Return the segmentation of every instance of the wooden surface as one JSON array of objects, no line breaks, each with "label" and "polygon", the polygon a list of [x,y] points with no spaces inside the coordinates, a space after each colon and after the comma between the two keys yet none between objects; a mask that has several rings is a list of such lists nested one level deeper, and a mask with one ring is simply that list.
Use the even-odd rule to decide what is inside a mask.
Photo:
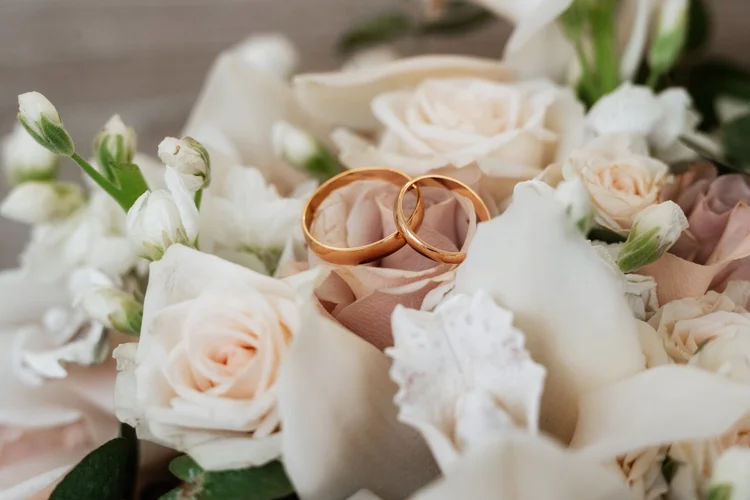
[{"label": "wooden surface", "polygon": [[[156,143],[164,136],[178,134],[210,64],[220,51],[253,33],[281,31],[289,35],[301,50],[303,69],[331,69],[341,64],[331,49],[338,34],[358,18],[401,3],[405,0],[0,0],[0,135],[9,132],[15,119],[17,94],[31,90],[43,92],[56,104],[74,138],[80,143],[89,139],[111,114],[117,112],[138,131],[143,152],[155,152]],[[714,0],[712,7],[720,24],[714,35],[713,50],[750,65],[750,0]],[[497,25],[461,39],[411,43],[402,48],[407,52],[448,52],[500,56],[508,26]],[[13,266],[25,242],[25,227],[0,219],[0,268]],[[0,196],[4,196],[7,188],[0,179]]]}]

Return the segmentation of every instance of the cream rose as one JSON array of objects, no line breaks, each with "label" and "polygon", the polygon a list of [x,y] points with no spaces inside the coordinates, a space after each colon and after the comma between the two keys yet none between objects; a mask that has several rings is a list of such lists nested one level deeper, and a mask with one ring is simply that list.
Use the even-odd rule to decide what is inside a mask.
[{"label": "cream rose", "polygon": [[372,111],[383,127],[379,142],[374,145],[341,128],[331,136],[341,151],[341,159],[349,168],[382,163],[414,176],[445,167],[461,168],[476,165],[489,179],[483,184],[491,188],[493,179],[527,179],[535,177],[550,163],[557,160],[562,151],[567,151],[567,135],[576,128],[570,125],[580,111],[571,93],[545,81],[521,82],[500,82],[477,78],[437,78],[424,80],[414,89],[382,93],[372,100]]},{"label": "cream rose", "polygon": [[636,136],[621,134],[614,134],[594,139],[583,148],[574,152],[565,162],[562,167],[562,177],[566,180],[580,178],[591,197],[596,209],[595,221],[600,225],[621,234],[627,234],[637,214],[646,208],[658,202],[661,191],[668,179],[668,166],[660,161],[650,157],[645,140]]},{"label": "cream rose", "polygon": [[723,294],[712,291],[697,299],[688,298],[671,302],[662,306],[649,321],[663,342],[667,353],[674,362],[681,363],[711,363],[712,356],[701,361],[695,361],[697,352],[708,348],[720,338],[750,337],[750,315],[742,305],[744,298],[742,288],[733,285]]},{"label": "cream rose", "polygon": [[[312,274],[298,275],[288,281],[276,280],[212,256],[181,246],[172,246],[160,261],[151,265],[149,286],[145,300],[143,325],[139,342],[122,345],[114,352],[121,371],[118,377],[115,397],[118,418],[136,427],[140,437],[189,453],[203,467],[210,470],[236,468],[262,464],[277,457],[280,452],[280,419],[278,414],[276,387],[279,368],[290,343],[299,326],[298,289],[295,284],[302,283]],[[311,298],[314,283],[310,283],[308,293]]]}]

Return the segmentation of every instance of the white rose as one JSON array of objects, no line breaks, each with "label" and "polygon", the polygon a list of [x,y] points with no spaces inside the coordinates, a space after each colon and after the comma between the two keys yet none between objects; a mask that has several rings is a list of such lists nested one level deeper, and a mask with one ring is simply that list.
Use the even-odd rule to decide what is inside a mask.
[{"label": "white rose", "polygon": [[44,180],[54,177],[57,164],[57,156],[37,143],[20,124],[17,124],[11,133],[2,140],[0,162],[5,170],[11,184],[17,184],[29,180]]},{"label": "white rose", "polygon": [[683,135],[693,135],[700,120],[699,116],[693,109],[691,96],[683,88],[670,88],[657,95],[649,88],[625,83],[612,93],[605,96],[596,103],[590,111],[586,119],[587,128],[595,135],[630,134],[644,138],[655,151],[657,156],[667,162],[674,162],[691,158],[696,156],[679,141]]},{"label": "white rose", "polygon": [[162,260],[151,265],[149,285],[146,296],[140,342],[119,346],[114,353],[120,370],[116,390],[117,415],[122,420],[137,427],[139,436],[188,453],[204,468],[214,470],[260,465],[277,457],[280,452],[279,416],[277,406],[277,377],[287,349],[300,325],[299,303],[312,297],[312,275],[298,275],[289,281],[281,281],[259,274],[210,255],[182,246],[169,247]]},{"label": "white rose", "polygon": [[662,188],[668,179],[668,166],[649,156],[647,147],[644,141],[636,136],[622,135],[602,136],[592,141],[583,148],[572,153],[562,166],[562,175],[565,180],[580,178],[590,195],[597,212],[594,220],[602,226],[621,234],[627,234],[637,214],[646,208],[657,203]]}]

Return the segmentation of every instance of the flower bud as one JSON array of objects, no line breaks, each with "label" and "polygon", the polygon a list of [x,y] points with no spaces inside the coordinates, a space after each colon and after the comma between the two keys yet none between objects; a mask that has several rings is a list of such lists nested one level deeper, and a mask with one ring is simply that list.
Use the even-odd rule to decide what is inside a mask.
[{"label": "flower bud", "polygon": [[95,287],[81,298],[80,305],[89,317],[107,327],[125,333],[138,335],[140,331],[144,306],[131,294],[114,287]]},{"label": "flower bud", "polygon": [[38,144],[26,131],[21,125],[17,124],[12,133],[6,136],[2,142],[2,157],[0,161],[5,169],[7,178],[10,184],[14,185],[33,180],[50,180],[55,177],[58,163],[58,156]]},{"label": "flower bud", "polygon": [[198,235],[199,214],[192,197],[179,174],[175,170],[167,169],[165,179],[169,190],[148,191],[139,197],[128,212],[126,220],[126,230],[129,241],[138,254],[144,258],[155,261],[160,259],[168,247],[174,244],[194,245]]},{"label": "flower bud", "polygon": [[65,129],[62,121],[54,105],[44,96],[36,91],[19,95],[19,109],[18,120],[32,137],[41,145],[57,155],[71,156],[76,152],[72,140]]},{"label": "flower bud", "polygon": [[277,121],[272,128],[272,142],[275,154],[297,169],[307,172],[320,179],[326,179],[340,172],[340,167],[337,159],[328,149],[312,136],[306,132],[285,121]]},{"label": "flower bud", "polygon": [[66,217],[84,204],[85,200],[81,187],[75,184],[50,181],[29,181],[16,186],[5,199],[0,207],[0,214],[9,219],[29,224],[48,223]]},{"label": "flower bud", "polygon": [[158,154],[163,163],[183,175],[188,189],[193,192],[197,191],[210,185],[210,156],[206,149],[201,143],[190,137],[179,139],[167,137],[160,144],[158,148]]},{"label": "flower bud", "polygon": [[125,126],[119,115],[113,115],[96,137],[94,143],[94,149],[99,166],[131,164],[137,148],[137,138],[134,129]]},{"label": "flower bud", "polygon": [[246,62],[256,68],[284,80],[289,79],[295,71],[299,62],[299,55],[296,48],[289,38],[281,34],[275,33],[251,36],[236,47],[236,53]]},{"label": "flower bud", "polygon": [[664,0],[661,7],[655,36],[649,53],[648,60],[651,71],[657,74],[664,74],[674,66],[682,52],[687,38],[689,0]]},{"label": "flower bud", "polygon": [[587,235],[593,224],[595,212],[591,199],[580,178],[575,178],[560,183],[556,189],[555,198],[566,207],[566,212],[571,221],[577,226],[584,235]]},{"label": "flower bud", "polygon": [[738,447],[732,447],[725,451],[715,462],[713,468],[713,473],[710,482],[708,499],[744,500],[750,499],[750,449]]},{"label": "flower bud", "polygon": [[619,255],[617,263],[623,273],[630,273],[659,259],[679,238],[681,234],[688,226],[688,222],[681,208],[671,200],[660,204],[650,206],[637,215],[630,233]]}]

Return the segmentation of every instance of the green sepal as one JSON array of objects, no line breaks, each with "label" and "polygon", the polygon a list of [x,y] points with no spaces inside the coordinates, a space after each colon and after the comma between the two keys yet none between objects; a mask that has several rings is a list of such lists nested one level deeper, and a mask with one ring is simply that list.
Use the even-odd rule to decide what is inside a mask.
[{"label": "green sepal", "polygon": [[733,489],[732,485],[728,484],[723,484],[712,486],[709,490],[707,500],[731,500],[732,498]]},{"label": "green sepal", "polygon": [[75,148],[72,140],[63,126],[54,123],[42,115],[40,120],[41,134],[46,142],[46,147],[51,151],[60,155],[70,157],[75,153]]},{"label": "green sepal", "polygon": [[618,266],[623,273],[630,273],[659,259],[663,251],[660,247],[657,235],[660,229],[656,227],[643,234],[638,234],[634,230],[624,245],[617,261]]}]

